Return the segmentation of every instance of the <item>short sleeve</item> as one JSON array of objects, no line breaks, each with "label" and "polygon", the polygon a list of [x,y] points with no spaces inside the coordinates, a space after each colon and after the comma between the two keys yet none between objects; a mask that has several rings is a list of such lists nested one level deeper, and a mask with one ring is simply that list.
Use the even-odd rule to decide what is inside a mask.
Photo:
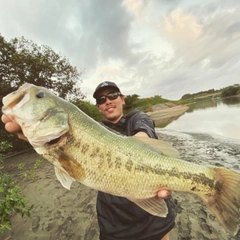
[{"label": "short sleeve", "polygon": [[132,131],[132,135],[134,135],[139,132],[145,132],[151,138],[158,138],[155,131],[155,125],[153,120],[146,114],[140,112],[136,118],[137,119],[133,122]]}]

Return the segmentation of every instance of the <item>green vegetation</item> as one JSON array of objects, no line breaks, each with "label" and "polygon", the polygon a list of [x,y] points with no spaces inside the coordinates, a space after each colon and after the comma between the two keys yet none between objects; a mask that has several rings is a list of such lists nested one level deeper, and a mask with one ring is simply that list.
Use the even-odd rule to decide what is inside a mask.
[{"label": "green vegetation", "polygon": [[234,84],[236,85],[232,85],[219,90],[210,89],[210,90],[200,92],[192,94],[187,94],[183,95],[181,99],[178,102],[178,103],[183,104],[189,104],[191,103],[203,101],[214,98],[222,98],[239,95],[240,93],[240,85],[238,84]]},{"label": "green vegetation", "polygon": [[76,100],[78,101],[73,102],[73,104],[74,104],[80,109],[87,114],[87,115],[100,122],[103,118],[102,114],[99,111],[96,105],[92,104],[88,101]]},{"label": "green vegetation", "polygon": [[235,85],[227,87],[226,89],[225,87],[221,93],[221,97],[224,97],[222,98],[226,97],[238,95],[240,94],[240,86],[239,84],[235,84]]},{"label": "green vegetation", "polygon": [[[30,216],[32,211],[33,205],[29,207],[27,205],[27,199],[23,196],[21,195],[20,186],[16,184],[11,176],[2,172],[4,155],[0,153],[0,232],[11,229],[11,218],[15,213],[19,213],[22,217],[26,215],[26,216]],[[6,152],[11,146],[9,143],[5,142],[0,142],[0,152]]]},{"label": "green vegetation", "polygon": [[[81,81],[80,79],[82,72],[78,71],[76,67],[71,66],[68,60],[56,53],[49,47],[44,45],[40,46],[24,38],[15,38],[9,41],[5,40],[0,34],[0,69],[1,67],[0,76],[0,99],[9,93],[15,91],[21,85],[26,82],[45,87],[51,89],[59,94],[59,96],[69,100],[73,100],[84,99],[84,96],[81,92],[80,85]],[[15,135],[9,134],[5,130],[2,122],[0,120],[0,142],[6,141],[11,143],[15,152],[21,150],[31,147],[28,143],[18,139]]]},{"label": "green vegetation", "polygon": [[211,90],[203,91],[196,93],[191,94],[189,93],[182,96],[181,100],[191,99],[196,98],[207,97],[205,96],[216,94],[220,92],[220,90],[219,90],[209,89]]},{"label": "green vegetation", "polygon": [[154,105],[168,102],[171,100],[163,99],[161,96],[157,95],[153,96],[155,97],[145,98],[139,98],[139,95],[135,94],[133,95],[129,95],[125,97],[125,102],[124,113],[126,114],[135,108],[137,108],[145,112],[150,111],[151,111],[152,105]]},{"label": "green vegetation", "polygon": [[44,160],[42,159],[38,159],[35,163],[33,169],[28,170],[24,171],[25,165],[26,164],[21,163],[17,165],[18,169],[22,171],[21,175],[25,178],[32,179],[30,180],[35,180],[36,176],[36,170],[41,164]]},{"label": "green vegetation", "polygon": [[0,75],[0,98],[17,89],[21,85],[26,82],[49,88],[58,93],[60,97],[70,99],[73,97],[79,99],[83,99],[84,95],[81,93],[79,84],[81,83],[80,78],[83,72],[79,72],[75,67],[71,66],[68,60],[53,51],[50,47],[43,45],[39,46],[31,41],[24,38],[15,38],[7,42],[0,34],[0,56],[1,54],[0,63],[1,68]]}]

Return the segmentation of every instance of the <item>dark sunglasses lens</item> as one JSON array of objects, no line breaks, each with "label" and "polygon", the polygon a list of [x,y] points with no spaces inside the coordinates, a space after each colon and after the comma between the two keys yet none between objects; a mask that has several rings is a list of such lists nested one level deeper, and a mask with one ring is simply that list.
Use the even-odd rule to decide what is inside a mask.
[{"label": "dark sunglasses lens", "polygon": [[109,93],[107,96],[108,99],[110,100],[114,100],[120,95],[116,92],[114,93]]},{"label": "dark sunglasses lens", "polygon": [[97,103],[98,104],[102,104],[106,102],[106,96],[102,96],[96,99]]},{"label": "dark sunglasses lens", "polygon": [[121,94],[118,92],[114,92],[116,93],[110,93],[106,95],[100,96],[100,97],[96,99],[98,105],[99,104],[103,104],[105,103],[107,98],[110,100],[114,100],[118,98],[117,97]]}]

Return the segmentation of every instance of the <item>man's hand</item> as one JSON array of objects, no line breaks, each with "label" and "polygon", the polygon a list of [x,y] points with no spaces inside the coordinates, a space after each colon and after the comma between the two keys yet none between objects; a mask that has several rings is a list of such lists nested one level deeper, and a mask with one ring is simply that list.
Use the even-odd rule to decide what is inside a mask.
[{"label": "man's hand", "polygon": [[170,191],[166,189],[160,189],[157,193],[158,197],[164,199],[169,198],[171,195],[171,191]]},{"label": "man's hand", "polygon": [[2,115],[1,119],[2,121],[5,125],[5,129],[10,133],[16,133],[17,135],[20,139],[28,141],[28,139],[23,135],[21,127],[15,122],[14,122],[9,118],[5,115]]}]

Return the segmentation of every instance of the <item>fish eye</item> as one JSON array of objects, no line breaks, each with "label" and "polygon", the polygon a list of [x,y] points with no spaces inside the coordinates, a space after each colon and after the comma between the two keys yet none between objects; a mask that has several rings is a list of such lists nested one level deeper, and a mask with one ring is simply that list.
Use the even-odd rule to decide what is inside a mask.
[{"label": "fish eye", "polygon": [[37,98],[43,98],[44,96],[44,92],[38,92],[36,95]]}]

